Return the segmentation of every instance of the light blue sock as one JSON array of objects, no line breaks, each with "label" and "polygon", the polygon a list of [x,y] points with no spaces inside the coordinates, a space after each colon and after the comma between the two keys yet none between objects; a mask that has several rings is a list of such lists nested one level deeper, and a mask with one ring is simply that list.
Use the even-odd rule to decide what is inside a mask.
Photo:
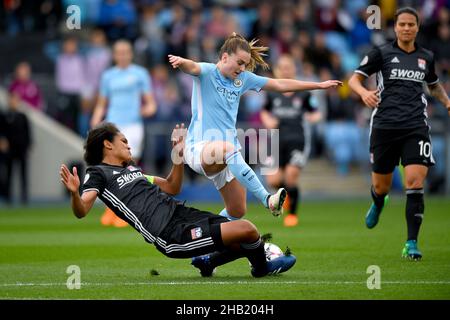
[{"label": "light blue sock", "polygon": [[270,194],[264,187],[259,180],[255,173],[245,161],[239,151],[234,151],[226,154],[225,161],[228,167],[232,173],[244,187],[263,203],[264,206],[267,207],[267,198]]},{"label": "light blue sock", "polygon": [[221,216],[226,217],[228,220],[233,221],[241,219],[239,218],[229,215],[225,207],[219,214]]}]

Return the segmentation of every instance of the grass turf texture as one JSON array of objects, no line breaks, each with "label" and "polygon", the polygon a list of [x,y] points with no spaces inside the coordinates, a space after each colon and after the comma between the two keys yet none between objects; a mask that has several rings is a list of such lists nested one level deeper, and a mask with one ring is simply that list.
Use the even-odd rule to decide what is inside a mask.
[{"label": "grass turf texture", "polygon": [[[367,230],[364,224],[364,216],[370,201],[346,201],[305,202],[301,207],[299,227],[291,228],[282,227],[282,220],[273,217],[258,204],[249,204],[247,218],[256,224],[262,233],[272,233],[274,242],[284,250],[288,245],[297,259],[297,264],[288,272],[281,275],[256,279],[251,277],[247,260],[241,259],[219,268],[213,278],[201,278],[198,272],[187,259],[170,259],[165,257],[130,227],[120,229],[100,226],[99,220],[103,207],[95,207],[88,217],[79,220],[72,216],[69,206],[0,209],[0,299],[266,299],[450,299],[450,199],[427,197],[426,211],[418,246],[425,256],[421,262],[410,262],[399,257],[405,241],[406,227],[404,213],[404,199],[394,197],[383,211],[379,224],[374,230]],[[69,275],[66,271],[71,264],[81,268],[81,290],[68,290],[66,284]],[[381,273],[381,290],[367,289],[367,268],[372,265],[380,266]],[[195,204],[194,206],[215,212],[222,210],[220,205]]]}]

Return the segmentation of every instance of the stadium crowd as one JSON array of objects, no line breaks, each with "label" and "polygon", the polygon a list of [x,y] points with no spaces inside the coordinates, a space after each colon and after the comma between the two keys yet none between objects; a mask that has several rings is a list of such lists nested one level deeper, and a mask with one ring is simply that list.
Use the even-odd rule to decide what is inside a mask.
[{"label": "stadium crowd", "polygon": [[[101,75],[112,63],[111,45],[118,39],[128,39],[133,45],[135,63],[148,69],[157,106],[156,115],[145,119],[146,133],[160,123],[188,122],[190,118],[192,83],[191,77],[170,67],[167,54],[179,55],[196,61],[217,62],[218,46],[233,32],[238,32],[248,39],[258,38],[260,44],[270,48],[267,60],[272,66],[282,54],[291,53],[297,64],[297,78],[301,80],[322,81],[329,79],[347,80],[358,66],[364,52],[372,47],[393,40],[393,19],[396,8],[408,5],[417,9],[422,19],[418,41],[435,52],[436,70],[442,84],[450,93],[450,0],[393,0],[381,1],[297,0],[275,1],[235,0],[231,1],[215,0],[160,1],[154,0],[36,0],[32,1],[6,0],[1,2],[0,17],[1,42],[29,39],[29,35],[41,37],[44,41],[35,44],[34,50],[9,58],[10,64],[2,64],[0,83],[10,94],[18,97],[30,107],[45,112],[82,136],[86,136],[98,93]],[[311,157],[326,157],[335,164],[338,174],[346,176],[352,163],[368,164],[368,135],[371,110],[367,109],[345,83],[343,87],[315,93],[320,111],[324,114],[323,121],[312,126],[313,140]],[[266,93],[248,94],[242,98],[238,119],[242,124],[253,127],[263,127],[259,115],[266,102]],[[432,132],[436,164],[430,177],[438,182],[444,175],[445,139],[436,132]],[[143,160],[150,151],[158,173],[164,169],[170,150],[167,137],[160,137],[161,141],[151,150],[144,148]],[[81,29],[69,30],[66,25],[67,9],[69,5],[77,5],[81,10]],[[430,98],[428,112],[431,122],[447,121],[447,111]],[[369,30],[366,23],[371,14],[365,10],[371,5],[378,5],[381,13],[380,29]],[[271,71],[256,70],[258,74],[270,75]],[[0,152],[7,153],[7,148],[1,148]],[[374,78],[371,85],[375,87]]]}]

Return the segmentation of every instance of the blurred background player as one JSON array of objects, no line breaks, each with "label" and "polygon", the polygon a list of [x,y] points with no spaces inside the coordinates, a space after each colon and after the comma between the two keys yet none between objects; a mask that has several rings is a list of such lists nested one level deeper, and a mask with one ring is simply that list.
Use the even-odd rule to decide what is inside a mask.
[{"label": "blurred background player", "polygon": [[37,110],[43,110],[43,100],[41,92],[38,85],[31,77],[32,73],[31,67],[28,62],[20,62],[15,69],[14,78],[13,82],[9,85],[9,92],[18,96],[21,101],[25,102],[28,106],[33,108]]},{"label": "blurred background player", "polygon": [[8,97],[8,108],[4,115],[4,120],[0,122],[3,126],[2,130],[3,134],[6,139],[6,146],[2,146],[6,153],[6,166],[5,193],[5,197],[8,204],[13,203],[13,185],[12,181],[14,168],[18,165],[20,178],[20,200],[22,204],[26,205],[29,199],[28,194],[29,189],[28,178],[28,165],[29,151],[32,143],[30,126],[28,118],[25,113],[21,112],[19,108],[21,101],[20,97],[15,94],[10,93]]},{"label": "blurred background player", "polygon": [[[144,129],[143,118],[150,117],[154,115],[156,111],[156,104],[152,92],[151,78],[146,69],[137,65],[132,63],[133,57],[132,45],[127,40],[118,40],[113,47],[113,57],[115,65],[104,72],[101,77],[99,97],[91,121],[91,127],[95,126],[102,121],[104,116],[106,121],[116,124],[120,131],[126,135],[133,153],[135,163],[139,163],[142,153],[144,134]],[[101,219],[102,225],[113,225],[117,227],[122,227],[127,225],[124,221],[120,219],[107,207]]]},{"label": "blurred background player", "polygon": [[[267,103],[261,113],[261,119],[265,127],[269,129],[279,129],[279,167],[275,174],[271,175],[267,175],[267,183],[274,188],[285,188],[288,194],[284,207],[289,213],[284,219],[284,226],[291,227],[298,225],[297,208],[300,198],[299,180],[302,167],[306,164],[310,149],[310,134],[304,126],[303,121],[303,117],[310,122],[318,122],[321,118],[321,114],[312,103],[314,99],[308,91],[277,93],[275,92],[269,92],[267,99]],[[282,55],[277,62],[274,69],[275,78],[295,79],[297,70],[292,56],[288,55]]]},{"label": "blurred background player", "polygon": [[255,173],[245,161],[240,151],[241,147],[237,137],[236,122],[240,98],[245,92],[250,90],[259,91],[263,89],[270,91],[284,92],[332,88],[342,84],[336,80],[331,80],[319,83],[294,80],[290,79],[273,79],[256,75],[253,72],[258,65],[266,69],[270,66],[263,59],[264,52],[269,51],[267,47],[255,46],[256,40],[249,42],[239,34],[234,33],[226,39],[219,52],[219,60],[216,64],[210,63],[199,63],[177,56],[169,55],[169,61],[173,68],[179,68],[184,72],[194,76],[194,85],[192,95],[192,116],[188,131],[186,143],[185,161],[193,170],[213,181],[216,188],[220,193],[226,206],[219,214],[232,220],[240,219],[246,212],[246,188],[276,217],[282,214],[282,206],[287,194],[285,188],[280,188],[275,194],[271,195],[262,184]]},{"label": "blurred background player", "polygon": [[[372,165],[372,186],[371,191],[373,203],[366,215],[366,224],[369,229],[375,227],[386,202],[392,183],[392,174],[399,161],[403,165],[407,200],[406,205],[407,239],[401,255],[414,260],[421,260],[422,254],[417,245],[418,236],[424,213],[424,183],[429,167],[434,165],[426,108],[427,104],[423,84],[427,85],[431,95],[441,102],[450,111],[450,101],[435,72],[434,53],[420,46],[415,42],[419,27],[418,13],[413,9],[407,7],[397,10],[395,17],[395,41],[373,49],[365,56],[349,81],[349,85],[361,98],[367,107],[374,108],[371,119],[370,148],[370,157]],[[362,81],[376,71],[378,90],[368,90],[362,85]]]},{"label": "blurred background player", "polygon": [[57,117],[61,123],[70,128],[75,132],[80,133],[78,126],[78,119],[80,114],[81,104],[81,98],[85,85],[85,79],[84,60],[79,47],[79,40],[73,36],[69,36],[62,42],[62,50],[57,56],[55,68],[55,79],[58,92],[58,112]]}]

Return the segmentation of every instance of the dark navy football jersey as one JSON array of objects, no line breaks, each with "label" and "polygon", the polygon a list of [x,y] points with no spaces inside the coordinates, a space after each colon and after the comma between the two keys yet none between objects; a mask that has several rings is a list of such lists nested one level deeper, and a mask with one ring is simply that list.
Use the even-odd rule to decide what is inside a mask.
[{"label": "dark navy football jersey", "polygon": [[371,121],[371,127],[385,129],[408,128],[413,128],[427,125],[426,121],[427,115],[426,111],[427,103],[426,97],[424,91],[424,84],[431,85],[436,84],[439,80],[435,73],[434,56],[432,52],[422,47],[415,43],[415,50],[409,53],[404,51],[398,47],[397,40],[379,47],[373,48],[362,60],[359,67],[354,71],[368,78],[372,73],[376,73],[377,86],[380,92],[380,97],[381,101],[378,107],[373,110]]},{"label": "dark navy football jersey", "polygon": [[279,126],[280,140],[298,139],[299,137],[303,137],[304,132],[303,123],[303,114],[306,112],[311,112],[318,111],[313,102],[311,104],[311,94],[307,91],[294,92],[292,95],[287,96],[281,93],[275,92],[268,92],[268,101],[264,108],[266,110],[272,113],[279,121]]},{"label": "dark navy football jersey", "polygon": [[96,191],[100,199],[121,218],[126,221],[140,233],[148,243],[152,243],[159,240],[157,238],[171,218],[178,202],[174,199],[162,191],[157,185],[153,184],[153,177],[149,176],[145,176],[139,168],[131,165],[123,167],[105,164],[93,166],[87,168],[83,186],[82,193],[89,191]]}]

